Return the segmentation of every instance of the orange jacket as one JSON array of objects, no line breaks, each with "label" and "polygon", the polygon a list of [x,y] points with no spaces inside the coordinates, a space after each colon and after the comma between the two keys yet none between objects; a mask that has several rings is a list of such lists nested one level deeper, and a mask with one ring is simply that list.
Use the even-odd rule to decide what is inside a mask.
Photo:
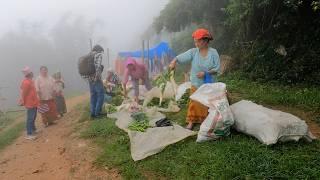
[{"label": "orange jacket", "polygon": [[37,95],[36,90],[34,83],[31,79],[27,78],[25,78],[22,82],[20,87],[21,89],[21,105],[25,106],[27,108],[31,108],[38,107],[39,105],[39,100]]}]

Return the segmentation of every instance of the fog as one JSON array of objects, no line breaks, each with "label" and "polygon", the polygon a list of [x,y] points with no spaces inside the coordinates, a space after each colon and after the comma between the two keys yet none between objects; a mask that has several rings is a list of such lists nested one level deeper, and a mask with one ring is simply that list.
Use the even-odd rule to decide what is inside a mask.
[{"label": "fog", "polygon": [[27,0],[3,0],[0,9],[0,95],[7,100],[0,100],[0,108],[9,108],[16,107],[19,91],[19,84],[23,77],[21,71],[22,68],[27,65],[32,68],[37,77],[40,66],[45,65],[49,67],[49,73],[53,73],[57,71],[61,71],[66,82],[66,94],[71,94],[75,92],[82,92],[87,90],[87,84],[79,76],[77,70],[77,62],[79,57],[87,53],[90,50],[89,39],[92,39],[93,44],[98,43],[110,49],[111,60],[114,59],[119,51],[136,49],[140,48],[142,35],[150,26],[154,17],[157,16],[169,0]]}]

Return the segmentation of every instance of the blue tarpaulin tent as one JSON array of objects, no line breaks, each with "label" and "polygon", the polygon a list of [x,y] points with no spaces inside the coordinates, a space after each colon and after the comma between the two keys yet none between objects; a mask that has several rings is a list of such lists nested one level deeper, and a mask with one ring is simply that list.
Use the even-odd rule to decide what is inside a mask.
[{"label": "blue tarpaulin tent", "polygon": [[[173,51],[169,46],[169,44],[165,42],[161,42],[155,47],[150,49],[149,52],[149,57],[150,59],[154,59],[156,57],[160,58],[165,54],[169,56],[174,56],[174,52]],[[119,55],[121,57],[127,57],[142,58],[143,54],[142,51],[135,51],[131,52],[120,52]],[[148,52],[146,49],[144,52],[144,57],[146,58]]]},{"label": "blue tarpaulin tent", "polygon": [[[175,56],[173,55],[175,55],[173,51],[169,46],[169,44],[165,42],[161,42],[155,47],[150,49],[149,52],[149,62],[147,63],[148,65],[149,72],[154,72],[156,71],[156,67],[157,65],[158,69],[162,69],[164,67],[159,67],[159,63],[155,63],[156,59],[158,60],[168,59],[164,61],[170,60],[169,61]],[[144,56],[145,59],[148,59],[147,54],[148,56],[148,50],[145,50],[144,53],[141,51],[124,52],[120,52],[118,55],[123,58],[126,59],[127,57],[138,58],[142,58]],[[165,65],[167,64],[162,64],[162,66]]]}]

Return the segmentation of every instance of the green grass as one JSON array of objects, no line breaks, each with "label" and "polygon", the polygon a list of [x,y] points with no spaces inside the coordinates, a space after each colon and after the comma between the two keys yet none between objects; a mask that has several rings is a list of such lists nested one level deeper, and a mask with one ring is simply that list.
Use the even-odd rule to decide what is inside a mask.
[{"label": "green grass", "polygon": [[[166,148],[163,152],[138,162],[133,161],[130,154],[130,142],[126,133],[116,127],[113,119],[104,119],[99,121],[90,121],[89,127],[81,133],[82,137],[91,139],[97,143],[103,150],[96,161],[97,165],[104,167],[106,166],[118,169],[122,176],[126,179],[138,179],[151,178],[180,179],[210,179],[214,178],[221,179],[247,179],[278,178],[315,179],[320,176],[319,166],[320,158],[320,142],[316,141],[312,143],[301,142],[297,143],[283,143],[272,146],[267,146],[263,145],[254,138],[241,134],[233,132],[231,136],[219,141],[202,143],[200,144],[195,142],[195,137],[192,137]],[[181,124],[184,123],[185,110],[175,114],[167,115]]]},{"label": "green grass", "polygon": [[21,133],[25,127],[25,122],[21,122],[15,125],[15,126],[0,133],[0,151],[4,149],[5,147],[9,145],[17,138],[18,138]]},{"label": "green grass", "polygon": [[13,123],[13,119],[10,118],[6,115],[1,115],[0,118],[0,132],[5,128],[12,123]]},{"label": "green grass", "polygon": [[[160,153],[137,162],[133,161],[130,154],[130,142],[126,133],[116,127],[113,119],[103,119],[99,121],[90,121],[88,126],[81,134],[83,138],[93,139],[102,149],[102,152],[97,159],[96,164],[103,167],[107,166],[118,169],[124,179],[319,179],[320,175],[319,167],[320,163],[320,141],[316,141],[309,143],[302,141],[294,143],[281,143],[271,146],[262,145],[259,141],[252,137],[235,132],[233,132],[229,137],[216,141],[201,143],[195,143],[196,137],[191,137],[168,147]],[[272,85],[274,84],[260,84],[248,81],[234,74],[219,78],[226,83],[231,94],[236,97],[235,101],[242,99],[248,99],[256,102],[265,104],[290,106],[315,111],[319,108],[319,95],[316,88],[304,88],[303,94],[300,88],[294,88]],[[166,114],[168,118],[182,125],[185,125],[186,109],[185,105],[179,113],[170,113]],[[84,111],[82,117],[85,119],[88,115],[88,111]]]},{"label": "green grass", "polygon": [[16,118],[20,117],[25,113],[23,112],[9,112],[3,115],[0,115],[0,132],[15,121]]},{"label": "green grass", "polygon": [[303,110],[316,112],[320,112],[320,87],[301,87],[297,86],[295,87],[289,86],[285,86],[272,83],[263,83],[253,82],[246,79],[244,77],[241,73],[237,72],[219,78],[219,81],[226,82],[228,91],[232,94],[236,94],[242,99],[248,99],[253,100],[258,103],[261,103],[271,105],[282,105],[286,106],[299,108]]}]

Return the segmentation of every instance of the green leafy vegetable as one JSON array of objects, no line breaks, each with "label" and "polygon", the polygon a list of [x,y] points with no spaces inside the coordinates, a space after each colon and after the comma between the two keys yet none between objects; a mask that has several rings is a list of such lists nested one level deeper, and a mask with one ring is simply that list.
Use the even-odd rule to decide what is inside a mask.
[{"label": "green leafy vegetable", "polygon": [[129,126],[128,128],[133,131],[145,132],[147,128],[151,127],[149,125],[149,120],[146,114],[142,112],[136,112],[137,113],[133,113],[131,116],[134,120]]},{"label": "green leafy vegetable", "polygon": [[190,99],[189,100],[190,94],[190,89],[187,89],[183,96],[179,99],[181,100],[177,100],[179,101],[177,102],[180,108],[184,108],[187,107],[188,104]]},{"label": "green leafy vegetable", "polygon": [[116,112],[117,111],[116,106],[109,104],[111,105],[107,105],[105,109],[107,113],[111,114],[112,113]]}]

